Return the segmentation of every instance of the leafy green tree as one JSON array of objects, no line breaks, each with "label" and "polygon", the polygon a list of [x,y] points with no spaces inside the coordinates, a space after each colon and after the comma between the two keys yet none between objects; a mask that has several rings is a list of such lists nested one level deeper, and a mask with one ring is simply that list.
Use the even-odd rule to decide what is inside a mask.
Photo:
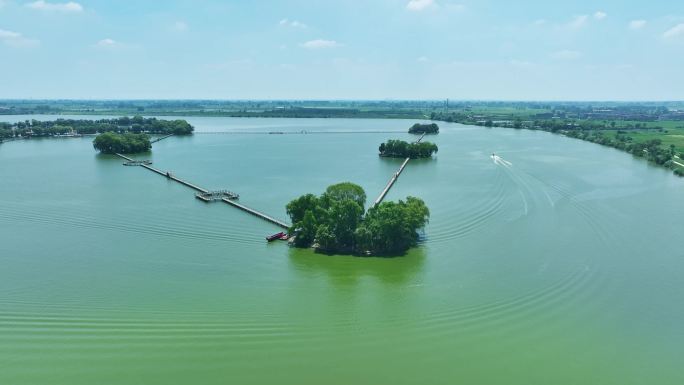
[{"label": "leafy green tree", "polygon": [[371,252],[375,254],[386,254],[401,253],[417,243],[418,237],[417,230],[424,227],[429,217],[429,211],[422,200],[410,196],[407,201],[391,202],[384,202],[369,210],[364,220],[366,228],[360,234],[363,238],[358,242],[367,244],[370,237]]},{"label": "leafy green tree", "polygon": [[315,239],[317,231],[317,227],[315,218],[311,210],[307,210],[304,215],[302,220],[295,224],[296,230],[295,245],[299,247],[307,247],[311,246]]},{"label": "leafy green tree", "polygon": [[315,212],[319,205],[319,198],[312,194],[307,194],[295,199],[288,203],[286,207],[286,211],[288,215],[291,219],[293,224],[302,221],[306,212],[308,211]]},{"label": "leafy green tree", "polygon": [[374,250],[373,239],[373,234],[369,228],[366,222],[362,222],[357,228],[354,233],[356,248],[360,253],[369,253]]},{"label": "leafy green tree", "polygon": [[362,209],[365,205],[366,200],[366,196],[365,192],[361,186],[354,184],[350,182],[344,182],[329,186],[326,190],[325,196],[330,199],[336,201],[341,201],[348,199],[356,202]]},{"label": "leafy green tree", "polygon": [[357,227],[362,220],[364,211],[363,207],[359,205],[356,201],[349,199],[344,199],[341,201],[334,201],[329,210],[328,222],[331,232],[335,234],[338,249],[354,249],[354,233]]},{"label": "leafy green tree", "polygon": [[330,229],[328,225],[324,224],[318,227],[315,238],[319,248],[320,249],[327,252],[333,252],[337,247],[337,239],[334,233]]}]

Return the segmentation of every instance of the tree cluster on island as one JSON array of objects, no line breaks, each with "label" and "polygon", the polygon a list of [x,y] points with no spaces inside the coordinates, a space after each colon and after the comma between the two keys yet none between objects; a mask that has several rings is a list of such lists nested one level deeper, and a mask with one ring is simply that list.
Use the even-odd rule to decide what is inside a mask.
[{"label": "tree cluster on island", "polygon": [[326,253],[337,253],[361,255],[400,255],[417,244],[418,238],[417,231],[425,226],[429,219],[429,210],[421,199],[409,196],[405,201],[391,202],[383,202],[365,211],[366,194],[361,187],[352,183],[346,182],[329,186],[322,195],[307,194],[293,200],[285,207],[293,223],[290,233],[295,235],[293,246],[306,248],[313,247],[318,251]]},{"label": "tree cluster on island", "polygon": [[383,143],[379,146],[379,150],[380,156],[385,157],[406,158],[410,158],[414,159],[419,158],[430,158],[434,153],[438,152],[438,148],[436,144],[429,142],[410,143],[402,140],[388,140],[387,142]]},{"label": "tree cluster on island", "polygon": [[26,120],[12,124],[8,123],[0,123],[0,138],[25,137],[47,137],[72,133],[82,135],[109,132],[122,133],[126,132],[168,135],[189,135],[194,131],[194,127],[185,120],[162,120],[155,118],[145,118],[141,116],[130,117],[124,117],[109,119],[90,120],[72,119],[59,119],[51,121]]},{"label": "tree cluster on island", "polygon": [[435,123],[425,124],[415,123],[414,125],[410,127],[408,132],[411,134],[435,134],[439,133],[439,126]]},{"label": "tree cluster on island", "polygon": [[151,144],[149,136],[147,134],[123,133],[106,132],[99,135],[93,140],[93,147],[102,153],[107,154],[116,154],[114,153],[129,154],[145,152],[151,150]]}]

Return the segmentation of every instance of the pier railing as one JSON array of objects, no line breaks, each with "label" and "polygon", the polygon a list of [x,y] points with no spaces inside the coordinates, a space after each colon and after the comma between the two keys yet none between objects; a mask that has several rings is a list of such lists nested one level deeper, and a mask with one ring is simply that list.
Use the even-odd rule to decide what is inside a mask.
[{"label": "pier railing", "polygon": [[[175,176],[170,171],[163,171],[144,163],[139,164],[139,165],[151,171],[195,190],[198,192],[195,196],[200,199],[208,202],[214,200],[214,196],[221,197],[216,199],[224,202],[243,211],[269,222],[285,229],[289,229],[291,226],[287,223],[259,211],[236,202],[234,200],[239,198],[239,195],[227,190],[216,190],[212,191],[201,187],[197,185]],[[135,160],[124,155],[116,153],[116,155],[130,162],[135,162]]]}]

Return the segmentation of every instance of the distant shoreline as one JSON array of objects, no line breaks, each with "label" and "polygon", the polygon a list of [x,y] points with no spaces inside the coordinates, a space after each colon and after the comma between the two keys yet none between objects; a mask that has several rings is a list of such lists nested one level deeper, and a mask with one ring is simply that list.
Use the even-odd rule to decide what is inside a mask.
[{"label": "distant shoreline", "polygon": [[[667,108],[657,103],[642,105],[638,103],[613,103],[610,108],[594,107],[587,103],[547,103],[550,104],[513,102],[492,106],[486,102],[442,108],[435,102],[426,102],[422,105],[404,106],[397,102],[370,103],[351,108],[348,102],[340,102],[338,107],[291,106],[286,108],[274,108],[274,102],[241,102],[246,105],[260,106],[262,110],[222,111],[189,110],[185,111],[169,110],[175,104],[170,101],[167,109],[142,108],[133,112],[130,108],[93,110],[85,111],[54,108],[54,110],[19,108],[12,115],[0,110],[0,125],[4,116],[30,115],[43,116],[79,115],[84,117],[140,115],[166,117],[278,118],[283,119],[377,119],[422,120],[449,122],[486,127],[498,127],[544,131],[612,147],[672,171],[679,176],[684,176],[684,167],[675,154],[684,159],[684,108]],[[4,138],[9,142],[13,138]]]}]

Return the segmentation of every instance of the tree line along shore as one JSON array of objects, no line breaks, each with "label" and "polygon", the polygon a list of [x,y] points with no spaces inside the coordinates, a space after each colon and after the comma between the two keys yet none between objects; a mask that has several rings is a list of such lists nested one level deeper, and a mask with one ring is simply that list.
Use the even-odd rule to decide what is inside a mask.
[{"label": "tree line along shore", "polygon": [[[671,101],[645,102],[551,102],[435,100],[350,101],[313,100],[309,101],[279,100],[230,101],[216,100],[120,100],[0,100],[0,115],[35,114],[126,115],[142,114],[164,116],[207,116],[285,118],[349,118],[422,119],[494,127],[504,127],[548,131],[617,148],[661,166],[672,169],[681,176],[684,172],[684,102]],[[15,138],[23,132],[11,129],[10,123],[0,123],[0,141]],[[62,135],[70,133],[67,124],[46,135]],[[37,129],[32,135],[40,135]]]},{"label": "tree line along shore", "polygon": [[145,118],[141,116],[107,119],[92,120],[80,119],[59,119],[50,121],[28,120],[12,123],[0,123],[0,139],[64,136],[90,135],[109,132],[123,134],[123,133],[172,135],[187,135],[193,133],[194,127],[185,120],[166,120],[154,118]]},{"label": "tree line along shore", "polygon": [[[572,115],[559,111],[548,114],[523,114],[519,111],[502,111],[494,109],[473,114],[464,111],[454,112],[433,112],[430,117],[432,120],[482,126],[545,131],[610,147],[629,153],[636,157],[645,159],[651,163],[672,170],[676,176],[684,176],[684,121],[661,121],[653,120],[653,115],[643,114],[637,115],[624,113],[620,115],[603,114],[598,116],[605,119],[600,120],[578,113]],[[616,119],[617,117],[640,119],[640,121]],[[615,120],[609,120],[612,116]]]}]

